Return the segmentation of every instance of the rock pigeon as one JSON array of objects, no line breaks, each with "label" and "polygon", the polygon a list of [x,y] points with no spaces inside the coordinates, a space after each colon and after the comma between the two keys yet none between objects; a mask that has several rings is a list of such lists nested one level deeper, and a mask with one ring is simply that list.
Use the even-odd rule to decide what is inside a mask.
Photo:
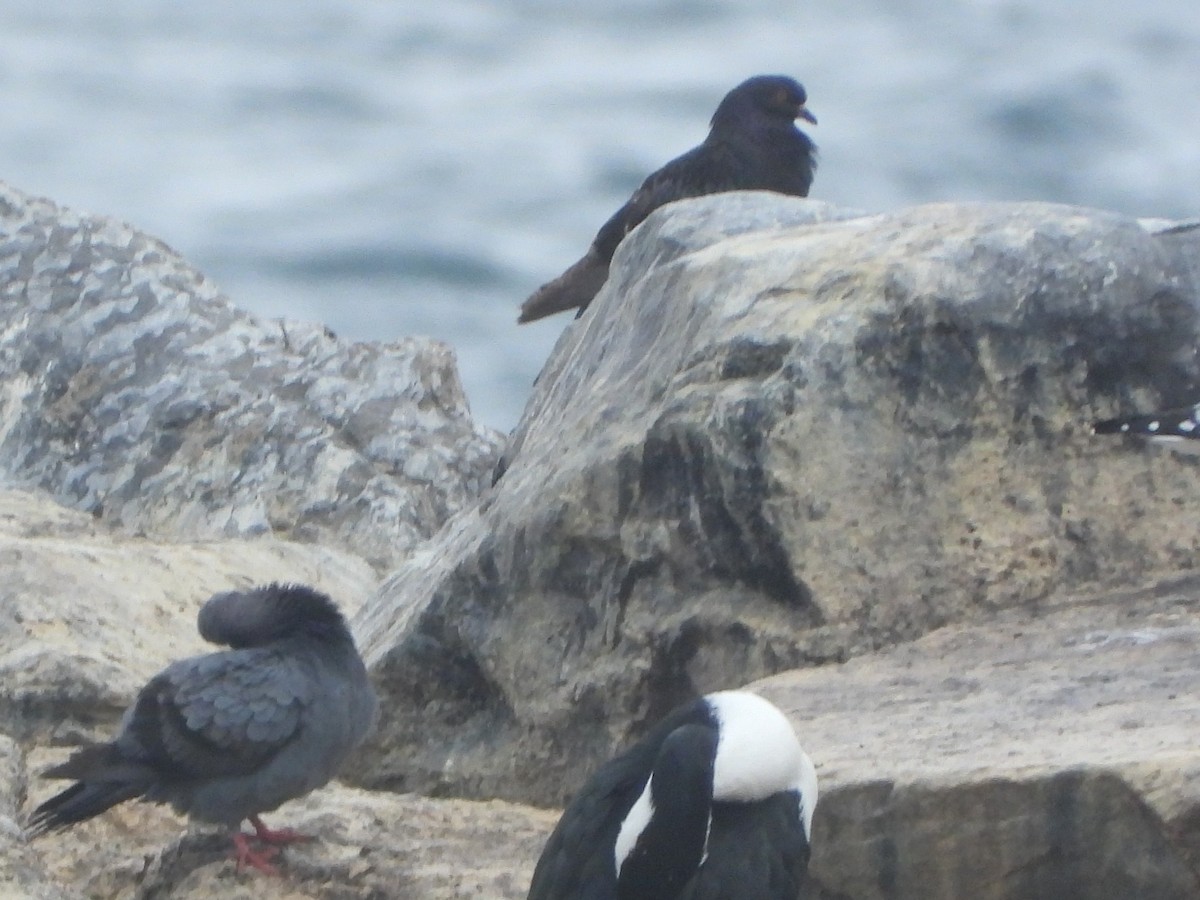
[{"label": "rock pigeon", "polygon": [[1099,421],[1093,425],[1093,432],[1098,435],[1125,434],[1147,439],[1155,443],[1168,444],[1175,450],[1187,453],[1200,453],[1200,405],[1184,409],[1148,414],[1141,414]]},{"label": "rock pigeon", "polygon": [[568,805],[546,845],[535,870],[527,900],[795,900],[808,868],[812,819],[818,794],[815,770],[784,714],[763,698],[743,690],[713,693],[676,709],[632,747],[600,768]]},{"label": "rock pigeon", "polygon": [[523,303],[518,321],[525,323],[571,308],[585,309],[607,279],[610,262],[621,240],[657,208],[675,200],[734,190],[765,190],[803,197],[808,195],[816,165],[816,147],[808,136],[794,126],[798,117],[816,125],[816,118],[806,108],[807,95],[803,86],[787,76],[763,75],[748,79],[724,96],[711,120],[710,131],[704,142],[651,174],[623,207],[603,225],[585,256],[554,280],[540,287]]},{"label": "rock pigeon", "polygon": [[46,777],[75,779],[75,783],[38,807],[30,818],[29,833],[33,837],[89,819],[133,797],[168,805],[196,820],[235,828],[248,818],[264,848],[252,848],[249,834],[234,832],[237,863],[274,873],[270,861],[280,845],[309,838],[289,830],[271,831],[258,816],[327,783],[374,726],[378,702],[345,620],[331,598],[306,586],[273,584],[245,592],[218,593],[199,610],[198,629],[204,639],[233,649],[176,661],[150,680],[125,713],[115,740],[78,749],[67,761],[44,772]]}]

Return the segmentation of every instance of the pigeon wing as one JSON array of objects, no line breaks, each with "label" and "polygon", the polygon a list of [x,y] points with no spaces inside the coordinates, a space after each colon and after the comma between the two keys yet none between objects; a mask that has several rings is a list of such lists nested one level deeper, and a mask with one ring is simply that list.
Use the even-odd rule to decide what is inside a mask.
[{"label": "pigeon wing", "polygon": [[169,780],[188,780],[253,773],[300,734],[303,713],[311,701],[310,684],[294,661],[269,648],[250,648],[182,660],[165,669],[144,688],[128,714],[118,743],[133,756],[143,758]]},{"label": "pigeon wing", "polygon": [[594,245],[603,257],[610,260],[618,245],[624,237],[659,207],[677,200],[737,189],[739,180],[731,149],[722,144],[702,144],[669,162],[646,178],[627,203],[612,216],[598,232]]}]

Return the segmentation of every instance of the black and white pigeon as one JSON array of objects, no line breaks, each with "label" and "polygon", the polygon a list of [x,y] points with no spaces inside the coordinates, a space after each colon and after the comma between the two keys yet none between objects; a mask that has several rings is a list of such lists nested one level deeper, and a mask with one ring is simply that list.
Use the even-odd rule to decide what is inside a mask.
[{"label": "black and white pigeon", "polygon": [[816,166],[816,146],[807,135],[794,126],[797,118],[816,124],[816,117],[806,109],[807,96],[804,87],[789,76],[761,75],[750,78],[730,91],[721,101],[711,120],[709,133],[703,143],[671,161],[647,177],[630,199],[601,227],[586,255],[554,280],[537,289],[522,305],[518,321],[524,324],[568,309],[585,309],[606,281],[612,257],[621,240],[658,207],[677,200],[736,190],[762,190],[803,197],[808,195]]},{"label": "black and white pigeon", "polygon": [[1093,432],[1098,435],[1123,434],[1143,438],[1153,443],[1168,445],[1175,451],[1200,455],[1200,405],[1183,409],[1147,414],[1139,414],[1100,421],[1093,424]]},{"label": "black and white pigeon", "polygon": [[273,584],[248,591],[221,593],[210,598],[198,613],[198,630],[204,639],[233,649],[176,661],[149,681],[125,713],[115,740],[79,748],[67,761],[43,773],[49,778],[76,779],[74,784],[39,806],[30,817],[29,832],[33,837],[92,818],[115,805],[134,798],[166,804],[198,821],[236,828],[246,818],[254,827],[260,848],[251,847],[251,836],[237,829],[233,836],[238,866],[249,865],[274,874],[270,861],[283,844],[310,839],[291,830],[269,830],[258,816],[327,783],[374,726],[378,702],[345,620],[331,598],[307,586]]},{"label": "black and white pigeon", "polygon": [[806,876],[810,852],[811,829],[818,791],[815,770],[784,713],[763,698],[744,690],[712,693],[673,711],[638,742],[600,768],[570,802],[546,844],[533,876],[527,900],[795,900]]}]

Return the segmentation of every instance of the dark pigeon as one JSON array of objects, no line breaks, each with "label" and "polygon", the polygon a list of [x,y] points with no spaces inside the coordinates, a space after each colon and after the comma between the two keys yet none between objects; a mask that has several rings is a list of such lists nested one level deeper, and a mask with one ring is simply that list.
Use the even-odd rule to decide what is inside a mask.
[{"label": "dark pigeon", "polygon": [[817,119],[805,108],[807,97],[804,87],[788,76],[764,76],[750,78],[726,94],[711,119],[710,132],[702,144],[670,162],[649,176],[621,209],[601,228],[585,256],[554,280],[540,287],[522,305],[518,322],[530,322],[561,311],[586,308],[607,279],[610,262],[620,241],[658,207],[676,200],[735,190],[764,190],[803,197],[808,195],[816,165],[816,147],[809,137],[795,127],[797,117],[815,124]]},{"label": "dark pigeon", "polygon": [[[272,584],[252,591],[216,594],[199,610],[198,629],[204,639],[233,649],[176,661],[154,677],[124,714],[117,737],[111,742],[86,746],[43,774],[48,777],[76,779],[75,783],[35,809],[28,830],[33,837],[87,820],[122,802],[135,798],[166,804],[196,820],[236,828],[248,818],[260,842],[272,846],[309,839],[289,830],[271,831],[258,816],[327,783],[374,726],[377,700],[343,615],[329,597],[306,586]],[[248,834],[234,832],[238,863],[274,872],[269,862],[277,847],[251,848]]]}]

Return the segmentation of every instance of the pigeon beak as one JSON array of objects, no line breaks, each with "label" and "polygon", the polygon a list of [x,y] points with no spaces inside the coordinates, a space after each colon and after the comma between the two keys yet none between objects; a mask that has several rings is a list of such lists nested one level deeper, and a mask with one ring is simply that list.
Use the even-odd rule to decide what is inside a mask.
[{"label": "pigeon beak", "polygon": [[805,120],[815,125],[817,124],[817,119],[814,114],[809,111],[804,105],[801,105],[797,112],[797,117]]}]

